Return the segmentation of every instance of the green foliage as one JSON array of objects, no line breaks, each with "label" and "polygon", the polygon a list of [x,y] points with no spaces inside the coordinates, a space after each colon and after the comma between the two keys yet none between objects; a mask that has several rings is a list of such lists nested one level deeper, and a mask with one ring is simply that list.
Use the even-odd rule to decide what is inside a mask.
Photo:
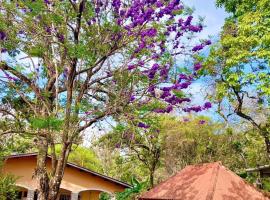
[{"label": "green foliage", "polygon": [[51,117],[39,118],[32,118],[30,119],[30,123],[32,127],[32,128],[37,129],[41,129],[54,130],[58,131],[61,130],[63,122],[63,121],[55,117],[49,116]]},{"label": "green foliage", "polygon": [[218,104],[218,112],[222,117],[230,120],[229,116],[238,116],[238,124],[242,120],[249,122],[257,131],[255,132],[264,138],[268,154],[270,154],[270,150],[267,144],[269,137],[269,133],[268,129],[270,121],[268,120],[270,107],[269,101],[270,97],[270,47],[269,43],[270,23],[269,19],[270,13],[269,9],[270,3],[268,0],[245,0],[241,1],[235,0],[218,0],[217,3],[220,6],[225,6],[228,12],[233,14],[231,17],[227,18],[220,36],[220,40],[213,46],[205,62],[205,75],[211,78],[214,83],[215,87],[214,91],[209,92],[209,98],[214,102]]},{"label": "green foliage", "polygon": [[140,183],[136,178],[132,177],[131,180],[131,186],[133,187],[125,189],[125,191],[120,193],[117,193],[116,198],[118,200],[127,200],[136,199],[134,198],[144,190],[146,189],[147,183],[148,182],[142,182]]},{"label": "green foliage", "polygon": [[103,191],[100,195],[99,200],[110,200],[111,198],[112,197],[108,194],[104,192]]},{"label": "green foliage", "polygon": [[[263,139],[258,137],[253,137],[252,131],[247,134],[237,133],[230,129],[226,129],[223,124],[211,121],[209,118],[201,116],[197,117],[188,116],[187,121],[181,118],[166,116],[152,116],[153,127],[159,130],[157,133],[154,129],[138,131],[137,128],[131,129],[131,125],[123,124],[117,125],[113,132],[106,134],[97,142],[97,146],[102,150],[107,152],[106,158],[101,158],[105,155],[100,155],[101,159],[110,159],[110,162],[105,162],[107,174],[129,182],[130,176],[134,176],[141,181],[147,181],[153,161],[157,161],[154,176],[154,182],[157,183],[176,173],[187,165],[208,162],[222,161],[223,164],[236,172],[241,172],[246,168],[250,167],[259,163],[261,164],[265,163],[266,155],[263,150]],[[160,158],[154,159],[157,152],[156,150],[160,150]]]},{"label": "green foliage", "polygon": [[[219,95],[228,96],[232,93],[231,88],[234,87],[239,91],[243,90],[258,95],[258,98],[269,99],[270,94],[269,88],[270,84],[269,65],[270,61],[269,28],[270,24],[269,17],[270,13],[269,8],[270,4],[268,0],[251,1],[225,0],[217,1],[218,5],[225,5],[230,12],[239,11],[238,15],[232,18],[227,19],[224,25],[219,44],[214,46],[206,63],[209,73],[218,78],[217,82]],[[219,90],[221,84],[223,84],[222,89],[224,90]]]},{"label": "green foliage", "polygon": [[[68,161],[91,170],[99,172],[102,172],[102,167],[100,163],[100,161],[97,156],[93,149],[88,148],[81,146],[76,146],[74,145],[69,156]],[[57,145],[56,148],[56,153],[59,154],[61,150],[61,145]]]},{"label": "green foliage", "polygon": [[12,175],[6,174],[4,173],[2,168],[3,164],[2,159],[4,159],[0,157],[1,161],[0,159],[0,200],[5,200],[9,199],[12,200],[16,200],[17,191],[17,187],[15,185],[16,179],[17,178]]}]

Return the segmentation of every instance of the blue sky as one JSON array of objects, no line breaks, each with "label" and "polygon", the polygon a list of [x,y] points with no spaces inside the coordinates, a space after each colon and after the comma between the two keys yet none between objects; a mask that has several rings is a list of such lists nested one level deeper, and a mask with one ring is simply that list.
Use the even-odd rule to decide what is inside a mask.
[{"label": "blue sky", "polygon": [[[225,19],[228,15],[224,10],[223,8],[217,8],[215,5],[215,0],[183,0],[185,4],[195,9],[193,16],[196,18],[200,17],[204,17],[204,23],[206,26],[202,32],[198,34],[198,38],[205,39],[209,37],[207,36],[213,36],[215,39],[218,36],[224,23]],[[201,81],[197,81],[196,83],[192,84],[191,88],[190,86],[190,91],[193,95],[193,103],[196,104],[200,105],[201,103],[206,101],[205,96],[206,96],[206,92],[209,88],[205,88],[205,83]],[[221,120],[220,116],[216,114],[215,109],[217,108],[213,108],[206,111],[200,112],[199,115],[204,115],[209,116],[213,119],[218,121]]]},{"label": "blue sky", "polygon": [[184,0],[184,3],[189,6],[195,8],[194,17],[201,16],[201,17],[205,17],[204,24],[207,25],[204,30],[200,35],[200,37],[204,38],[208,36],[208,35],[215,36],[220,32],[221,28],[224,23],[224,20],[228,15],[224,10],[223,8],[217,8],[215,5],[215,0]]}]

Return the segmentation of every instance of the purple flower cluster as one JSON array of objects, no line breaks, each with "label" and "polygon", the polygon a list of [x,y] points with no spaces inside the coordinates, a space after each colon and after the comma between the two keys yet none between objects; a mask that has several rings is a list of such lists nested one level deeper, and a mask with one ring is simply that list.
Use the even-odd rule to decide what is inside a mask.
[{"label": "purple flower cluster", "polygon": [[[88,21],[88,25],[92,25],[100,21],[102,14],[102,10],[112,9],[112,16],[114,23],[120,27],[120,33],[111,31],[111,40],[116,41],[126,38],[134,38],[134,47],[128,64],[125,69],[133,73],[141,73],[149,82],[149,86],[147,91],[150,96],[161,100],[167,105],[162,108],[153,110],[158,113],[169,113],[173,111],[173,108],[178,106],[183,103],[192,101],[188,98],[180,98],[175,92],[183,90],[189,87],[193,79],[195,73],[202,68],[202,64],[198,63],[194,64],[194,75],[180,74],[172,84],[170,78],[171,71],[174,65],[171,59],[167,59],[167,54],[173,51],[175,52],[185,50],[180,38],[187,32],[200,32],[203,28],[201,24],[193,25],[193,17],[189,15],[186,19],[177,17],[177,12],[183,10],[183,6],[180,0],[131,0],[129,6],[121,0],[104,1],[100,0],[96,0],[93,9],[95,13]],[[202,106],[195,106],[184,108],[184,112],[198,112],[212,107],[208,101]],[[201,44],[196,46],[192,49],[193,53],[201,50],[207,45],[211,45],[211,41],[206,41]],[[127,100],[131,103],[135,101],[134,93],[127,94]],[[151,126],[142,122],[138,122],[137,126],[146,129]],[[64,35],[56,34],[60,42],[66,41]],[[50,27],[47,27],[46,32],[51,33]],[[158,23],[162,24],[158,28],[154,25]],[[52,0],[44,1],[48,3]],[[168,86],[168,81],[170,81],[170,85]],[[147,54],[147,58],[143,57]],[[147,59],[151,58],[150,62]],[[161,87],[160,83],[164,84]],[[150,65],[150,63],[155,63]]]},{"label": "purple flower cluster", "polygon": [[142,122],[139,122],[138,125],[139,128],[143,128],[146,129],[150,128],[150,125],[148,125]]},{"label": "purple flower cluster", "polygon": [[129,64],[131,65],[128,65],[128,69],[129,71],[135,69],[136,67],[137,66],[133,64]]},{"label": "purple flower cluster", "polygon": [[202,50],[205,46],[210,45],[211,45],[211,41],[209,40],[205,41],[204,43],[197,45],[193,47],[192,51],[195,52]]},{"label": "purple flower cluster", "polygon": [[0,40],[6,40],[7,36],[5,32],[4,31],[0,31]]},{"label": "purple flower cluster", "polygon": [[207,109],[211,108],[212,106],[213,105],[209,102],[207,102],[204,104],[204,108]]},{"label": "purple flower cluster", "polygon": [[63,34],[57,33],[57,37],[60,42],[63,43],[65,40],[65,38]]},{"label": "purple flower cluster", "polygon": [[159,69],[159,67],[160,67],[157,63],[153,65],[150,70],[147,71],[147,75],[149,79],[153,79],[154,78],[156,74]]},{"label": "purple flower cluster", "polygon": [[114,0],[112,1],[112,5],[113,7],[115,12],[118,13],[119,13],[119,10],[121,6],[121,0]]},{"label": "purple flower cluster", "polygon": [[50,0],[44,0],[44,3],[48,5],[52,3],[51,2]]},{"label": "purple flower cluster", "polygon": [[132,102],[136,99],[134,95],[131,95],[129,101],[130,102]]},{"label": "purple flower cluster", "polygon": [[200,120],[199,123],[201,125],[205,124],[207,122],[204,120]]},{"label": "purple flower cluster", "polygon": [[190,112],[194,111],[195,112],[199,112],[203,110],[204,109],[200,106],[191,106],[193,107],[184,108],[183,111],[186,112]]},{"label": "purple flower cluster", "polygon": [[142,38],[147,37],[155,37],[157,34],[157,30],[154,28],[148,28],[150,29],[146,29],[142,31],[141,32],[140,34]]},{"label": "purple flower cluster", "polygon": [[0,52],[3,53],[7,52],[8,50],[5,48],[1,48]]},{"label": "purple flower cluster", "polygon": [[200,63],[196,63],[194,66],[194,70],[197,71],[201,69],[202,68],[202,64]]},{"label": "purple flower cluster", "polygon": [[190,112],[194,111],[195,112],[199,112],[205,110],[206,110],[212,107],[211,103],[210,102],[206,102],[203,106],[196,106],[185,108],[182,110],[185,112]]}]

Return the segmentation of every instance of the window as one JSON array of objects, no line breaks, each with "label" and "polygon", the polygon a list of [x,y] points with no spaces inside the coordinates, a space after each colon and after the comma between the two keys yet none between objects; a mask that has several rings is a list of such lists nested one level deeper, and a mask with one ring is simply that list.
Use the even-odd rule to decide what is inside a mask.
[{"label": "window", "polygon": [[71,200],[71,196],[66,194],[61,194],[59,200]]},{"label": "window", "polygon": [[37,191],[35,191],[34,196],[34,200],[38,200],[38,195]]},{"label": "window", "polygon": [[23,197],[26,198],[27,197],[27,193],[29,192],[25,191],[23,194]]},{"label": "window", "polygon": [[21,190],[17,195],[16,199],[19,200],[21,199],[23,194]]}]

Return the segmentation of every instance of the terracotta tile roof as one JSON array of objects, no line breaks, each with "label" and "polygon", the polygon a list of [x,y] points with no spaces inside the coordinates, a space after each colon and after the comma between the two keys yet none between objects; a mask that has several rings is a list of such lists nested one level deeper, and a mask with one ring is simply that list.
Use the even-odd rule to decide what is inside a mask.
[{"label": "terracotta tile roof", "polygon": [[[89,173],[95,176],[98,176],[108,181],[110,181],[116,184],[123,186],[127,188],[131,188],[132,186],[126,183],[105,175],[99,173],[88,169],[77,165],[73,163],[68,162],[67,165],[67,167],[72,167],[85,172],[88,173]],[[37,155],[37,153],[25,153],[21,154],[13,154],[9,156],[6,157],[6,159],[13,158],[31,157],[36,157]],[[47,157],[50,158],[50,156]]]},{"label": "terracotta tile roof", "polygon": [[220,162],[213,163],[203,164],[198,165],[188,166],[182,170],[172,177],[161,183],[149,191],[143,194],[140,198],[140,200],[208,200],[265,200],[269,199],[262,193],[254,187],[246,182],[236,174],[222,166]]}]

